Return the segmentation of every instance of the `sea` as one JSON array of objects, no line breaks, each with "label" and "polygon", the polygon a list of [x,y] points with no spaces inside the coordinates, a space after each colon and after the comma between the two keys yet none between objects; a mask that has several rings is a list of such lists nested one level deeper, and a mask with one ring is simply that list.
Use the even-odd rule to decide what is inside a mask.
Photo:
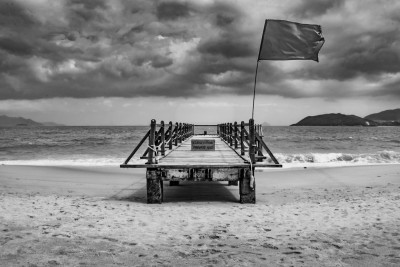
[{"label": "sea", "polygon": [[[6,127],[0,128],[0,164],[7,165],[73,166],[120,166],[134,149],[148,130],[149,126],[48,126],[46,127]],[[267,145],[284,168],[320,166],[328,167],[385,164],[400,164],[400,127],[346,127],[269,126],[263,127],[264,139]],[[215,127],[195,127],[195,134],[202,134],[205,130],[210,134],[215,133]],[[140,156],[146,147],[144,146],[135,156]]]}]

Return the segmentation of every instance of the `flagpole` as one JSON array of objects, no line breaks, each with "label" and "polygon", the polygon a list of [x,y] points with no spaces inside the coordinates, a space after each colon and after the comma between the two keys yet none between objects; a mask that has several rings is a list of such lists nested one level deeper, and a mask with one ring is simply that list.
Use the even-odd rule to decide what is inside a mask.
[{"label": "flagpole", "polygon": [[255,75],[254,83],[253,98],[252,113],[252,119],[254,119],[254,114],[255,100],[256,86],[257,76],[258,68],[259,60],[257,60],[256,70]]},{"label": "flagpole", "polygon": [[257,79],[258,67],[260,59],[260,55],[262,46],[264,39],[264,35],[268,20],[265,20],[265,22],[262,37],[261,39],[259,51],[257,61],[255,76],[254,82],[253,99],[252,114],[252,118],[254,121],[254,114],[255,102],[256,84]]}]

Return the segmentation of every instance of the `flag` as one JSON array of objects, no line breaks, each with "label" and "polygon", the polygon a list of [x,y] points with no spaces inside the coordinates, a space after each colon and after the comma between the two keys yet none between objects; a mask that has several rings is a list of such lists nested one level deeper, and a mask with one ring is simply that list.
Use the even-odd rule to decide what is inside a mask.
[{"label": "flag", "polygon": [[322,35],[321,25],[303,24],[282,20],[266,20],[265,22],[264,29],[259,52],[258,60],[313,60],[318,62],[318,53],[325,41]]}]

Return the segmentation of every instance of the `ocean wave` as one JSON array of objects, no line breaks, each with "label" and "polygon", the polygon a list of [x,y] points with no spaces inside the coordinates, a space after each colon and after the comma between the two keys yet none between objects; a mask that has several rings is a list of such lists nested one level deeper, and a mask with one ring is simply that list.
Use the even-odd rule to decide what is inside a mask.
[{"label": "ocean wave", "polygon": [[327,166],[338,166],[359,165],[382,164],[400,164],[400,152],[392,151],[385,151],[387,150],[374,153],[350,154],[352,153],[320,153],[290,154],[276,153],[275,156],[279,162],[283,165],[292,166],[299,166],[297,165],[306,166],[320,165]]},{"label": "ocean wave", "polygon": [[[287,168],[303,166],[329,166],[333,167],[338,166],[366,165],[383,164],[400,164],[400,152],[384,150],[379,152],[373,153],[354,154],[348,153],[305,153],[291,154],[275,153],[275,156],[279,162],[283,167]],[[77,157],[51,159],[47,158],[31,160],[0,160],[0,165],[24,165],[47,166],[115,166],[117,167],[125,161],[125,158],[115,157],[93,157],[89,156]],[[132,164],[134,159],[130,160]],[[269,158],[267,161],[272,162]]]}]

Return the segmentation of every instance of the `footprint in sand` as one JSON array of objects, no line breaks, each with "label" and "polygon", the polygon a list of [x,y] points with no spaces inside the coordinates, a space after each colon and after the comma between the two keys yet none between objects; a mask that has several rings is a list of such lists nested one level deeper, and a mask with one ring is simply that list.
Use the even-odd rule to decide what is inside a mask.
[{"label": "footprint in sand", "polygon": [[265,243],[262,245],[264,248],[275,249],[273,250],[278,250],[278,247],[275,246],[269,243]]},{"label": "footprint in sand", "polygon": [[298,251],[290,251],[286,252],[282,252],[282,254],[288,255],[295,254],[302,254],[302,252]]}]

